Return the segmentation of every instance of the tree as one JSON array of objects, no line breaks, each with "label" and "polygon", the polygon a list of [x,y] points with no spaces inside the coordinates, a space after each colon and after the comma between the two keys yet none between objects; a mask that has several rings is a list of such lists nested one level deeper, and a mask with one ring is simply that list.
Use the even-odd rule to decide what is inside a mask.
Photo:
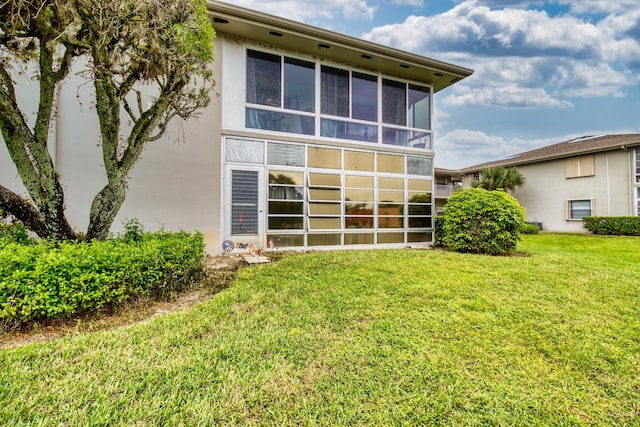
[{"label": "tree", "polygon": [[499,189],[506,190],[513,192],[515,188],[524,184],[525,178],[523,174],[515,167],[504,168],[504,167],[497,166],[495,167],[490,167],[482,170],[480,180],[472,181],[472,187],[477,188],[482,188],[490,191]]},{"label": "tree", "polygon": [[[208,64],[212,61],[214,32],[206,15],[205,0],[8,0],[0,4],[0,130],[10,155],[29,194],[27,199],[0,184],[0,208],[13,215],[41,237],[56,240],[76,239],[77,235],[65,216],[64,192],[48,150],[48,136],[55,113],[53,106],[57,90],[70,72],[73,61],[88,63],[82,75],[93,82],[103,158],[108,184],[94,196],[89,216],[87,239],[105,239],[114,220],[125,199],[127,177],[147,143],[159,139],[165,132],[170,121],[175,118],[188,119],[209,103],[213,80]],[[30,70],[35,70],[34,76],[39,82],[39,103],[33,125],[29,124],[16,96],[19,80]]]},{"label": "tree", "polygon": [[470,188],[457,191],[448,200],[444,208],[445,213],[442,226],[442,243],[455,251],[490,254],[495,255],[507,254],[515,250],[517,244],[521,237],[520,231],[526,220],[524,209],[520,205],[515,198],[503,191],[490,191],[479,188]]}]

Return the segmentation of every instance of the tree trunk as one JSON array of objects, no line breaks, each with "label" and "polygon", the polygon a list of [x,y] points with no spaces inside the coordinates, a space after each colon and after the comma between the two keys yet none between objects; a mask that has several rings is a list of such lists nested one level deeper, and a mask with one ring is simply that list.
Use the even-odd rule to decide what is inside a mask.
[{"label": "tree trunk", "polygon": [[116,182],[107,184],[94,198],[92,204],[90,214],[89,224],[87,232],[87,240],[105,240],[108,236],[110,228],[125,199],[125,185],[123,181]]}]

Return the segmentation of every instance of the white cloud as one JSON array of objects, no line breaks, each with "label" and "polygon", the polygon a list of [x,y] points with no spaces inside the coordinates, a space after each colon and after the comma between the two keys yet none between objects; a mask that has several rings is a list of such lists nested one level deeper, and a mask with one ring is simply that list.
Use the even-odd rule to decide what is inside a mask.
[{"label": "white cloud", "polygon": [[424,2],[421,0],[391,0],[391,4],[410,6],[419,7],[423,6]]},{"label": "white cloud", "polygon": [[371,21],[375,15],[376,7],[370,6],[368,1],[362,0],[324,0],[319,8],[318,0],[236,0],[233,3],[239,6],[259,10],[271,14],[284,17],[288,19],[305,22],[320,22],[324,20],[328,20],[335,19],[335,14],[340,13],[347,19],[356,20],[364,20]]},{"label": "white cloud", "polygon": [[637,10],[638,6],[637,0],[557,0],[558,3],[564,5],[569,5],[570,9],[570,13],[577,14],[598,14],[621,13]]},{"label": "white cloud", "polygon": [[570,108],[574,106],[569,102],[553,98],[542,88],[525,88],[514,85],[500,87],[489,87],[470,89],[462,93],[450,95],[443,99],[442,103],[446,106],[478,106],[491,107],[514,108]]}]

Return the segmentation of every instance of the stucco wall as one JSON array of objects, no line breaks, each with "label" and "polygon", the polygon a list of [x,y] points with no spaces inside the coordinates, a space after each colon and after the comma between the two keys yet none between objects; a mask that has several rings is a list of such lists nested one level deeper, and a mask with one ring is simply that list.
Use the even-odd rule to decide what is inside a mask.
[{"label": "stucco wall", "polygon": [[[125,219],[138,218],[150,231],[156,229],[198,231],[204,233],[208,252],[219,252],[220,244],[221,156],[220,149],[221,143],[220,130],[221,98],[214,95],[210,106],[201,112],[199,118],[180,123],[174,121],[162,139],[148,145],[129,176],[127,198],[111,230],[119,232]],[[76,76],[66,81],[60,93],[50,147],[65,193],[68,219],[74,228],[80,231],[86,230],[91,202],[94,196],[106,182],[98,133],[98,121],[94,106],[93,86]],[[0,148],[0,182],[14,191],[26,195],[3,142]],[[26,111],[34,111],[37,100],[37,85],[23,84],[20,88]],[[220,83],[222,71],[220,67],[222,51],[216,43],[216,60],[213,65],[216,81]],[[121,116],[125,122],[127,115]]]},{"label": "stucco wall", "polygon": [[514,195],[525,209],[528,221],[542,222],[544,230],[562,232],[585,232],[581,221],[567,220],[567,200],[582,199],[595,199],[593,215],[602,216],[618,216],[631,215],[632,199],[629,151],[619,150],[595,154],[595,176],[569,179],[565,178],[565,159],[520,166],[520,171],[526,176],[526,183],[515,191]]}]

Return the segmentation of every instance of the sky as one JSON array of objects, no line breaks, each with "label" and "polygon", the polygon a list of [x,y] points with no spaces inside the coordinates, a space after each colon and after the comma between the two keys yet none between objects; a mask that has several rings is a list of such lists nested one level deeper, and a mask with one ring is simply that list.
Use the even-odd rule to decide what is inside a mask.
[{"label": "sky", "polygon": [[456,169],[503,158],[525,151],[582,136],[624,133],[640,133],[640,0],[322,0],[238,0],[233,4],[298,21],[469,68],[475,70],[471,76],[435,94],[434,101],[434,117],[435,167]]}]

